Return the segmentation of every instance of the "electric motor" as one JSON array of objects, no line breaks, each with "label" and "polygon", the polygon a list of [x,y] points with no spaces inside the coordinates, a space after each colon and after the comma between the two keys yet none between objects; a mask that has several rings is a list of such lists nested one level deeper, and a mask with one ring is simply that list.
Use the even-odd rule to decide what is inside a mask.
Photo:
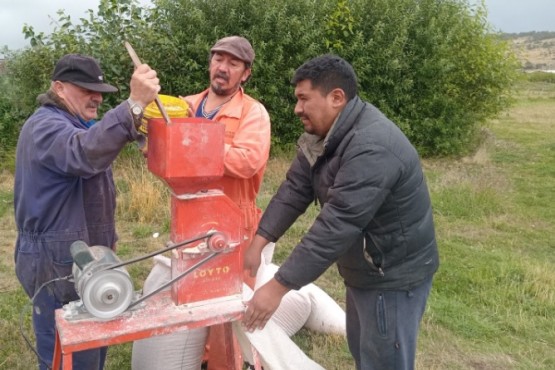
[{"label": "electric motor", "polygon": [[89,313],[98,318],[107,319],[113,318],[126,310],[130,305],[134,295],[132,280],[124,267],[110,268],[121,262],[110,248],[103,246],[88,246],[84,241],[76,241],[71,245],[70,250],[74,261],[73,272],[76,290],[82,301],[84,306]]}]

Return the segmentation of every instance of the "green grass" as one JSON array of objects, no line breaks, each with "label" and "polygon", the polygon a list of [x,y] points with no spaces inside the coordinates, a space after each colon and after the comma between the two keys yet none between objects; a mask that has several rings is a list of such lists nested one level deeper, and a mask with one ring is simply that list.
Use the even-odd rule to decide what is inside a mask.
[{"label": "green grass", "polygon": [[13,193],[9,192],[0,192],[0,217],[3,217],[12,211],[13,205],[12,207],[13,197]]},{"label": "green grass", "polygon": [[[441,261],[421,328],[417,359],[417,369],[555,369],[555,212],[555,83],[521,81],[515,105],[487,124],[482,146],[470,156],[457,159],[429,159],[423,161],[431,193],[441,256]],[[130,154],[121,158],[114,169],[118,188],[118,227],[120,236],[118,254],[124,260],[161,247],[168,237],[167,193],[158,191],[161,183],[145,171],[141,160]],[[33,355],[25,346],[19,332],[19,313],[27,300],[13,275],[13,247],[15,228],[11,211],[11,177],[1,173],[0,198],[0,311],[0,369],[27,369],[35,367]],[[354,368],[344,338],[313,333],[303,329],[292,338],[308,355],[327,369],[340,370]],[[282,180],[291,159],[292,153],[281,153],[270,161],[259,199],[260,206],[264,208]],[[319,208],[312,206],[278,243],[274,258],[277,263],[282,262],[310,226]],[[331,268],[316,282],[344,307],[344,286],[335,268]],[[124,344],[110,348],[107,369],[130,369],[131,344]],[[151,266],[148,261],[128,268],[138,289]],[[152,238],[155,231],[161,234],[159,238]]]},{"label": "green grass", "polygon": [[[420,344],[422,368],[439,368],[550,369],[555,367],[555,323],[553,319],[555,312],[555,242],[554,231],[555,169],[555,109],[554,105],[555,89],[543,84],[527,84],[522,85],[516,105],[490,124],[490,139],[485,142],[485,154],[462,161],[429,161],[430,178],[442,259],[442,265],[436,277],[425,322],[434,329],[430,334],[424,330]],[[428,345],[436,342],[432,336],[441,329],[441,336],[449,334],[451,343],[444,345],[445,351],[457,359],[452,346],[462,349],[469,356],[461,356],[455,364],[429,357],[438,350]]]}]

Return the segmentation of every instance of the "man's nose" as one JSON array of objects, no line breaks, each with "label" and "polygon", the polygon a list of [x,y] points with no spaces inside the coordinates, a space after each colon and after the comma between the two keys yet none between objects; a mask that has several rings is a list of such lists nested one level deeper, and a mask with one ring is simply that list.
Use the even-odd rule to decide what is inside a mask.
[{"label": "man's nose", "polygon": [[103,99],[102,94],[99,92],[95,92],[92,96],[93,101],[95,101],[101,103]]},{"label": "man's nose", "polygon": [[301,116],[303,111],[301,106],[299,102],[297,102],[294,108],[294,114],[298,115],[296,116]]},{"label": "man's nose", "polygon": [[225,62],[221,62],[223,63],[219,63],[217,66],[218,71],[226,73],[228,73],[229,69],[229,64]]}]

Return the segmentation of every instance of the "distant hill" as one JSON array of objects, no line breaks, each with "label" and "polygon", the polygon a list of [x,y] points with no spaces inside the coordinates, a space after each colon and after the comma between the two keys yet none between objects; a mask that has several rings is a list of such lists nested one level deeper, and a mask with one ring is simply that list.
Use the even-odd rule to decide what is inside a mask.
[{"label": "distant hill", "polygon": [[501,34],[501,38],[511,41],[516,55],[520,61],[523,69],[528,71],[543,70],[555,71],[555,32],[549,32],[545,31],[539,32],[533,32],[506,34]]}]

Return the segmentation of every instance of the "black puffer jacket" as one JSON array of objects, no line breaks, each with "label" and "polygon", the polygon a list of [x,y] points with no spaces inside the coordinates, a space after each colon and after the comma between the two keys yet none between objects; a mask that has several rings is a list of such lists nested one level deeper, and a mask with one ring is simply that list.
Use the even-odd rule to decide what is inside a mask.
[{"label": "black puffer jacket", "polygon": [[402,132],[375,107],[355,97],[345,107],[327,138],[321,155],[315,153],[317,137],[304,133],[299,140],[299,151],[276,195],[272,199],[261,220],[257,233],[272,241],[277,241],[314,200],[319,201],[322,207],[314,223],[276,274],[276,279],[290,288],[297,289],[315,280],[335,261],[347,286],[371,289],[406,289],[418,284],[433,274],[438,269],[439,261],[429,194],[417,152]]}]

